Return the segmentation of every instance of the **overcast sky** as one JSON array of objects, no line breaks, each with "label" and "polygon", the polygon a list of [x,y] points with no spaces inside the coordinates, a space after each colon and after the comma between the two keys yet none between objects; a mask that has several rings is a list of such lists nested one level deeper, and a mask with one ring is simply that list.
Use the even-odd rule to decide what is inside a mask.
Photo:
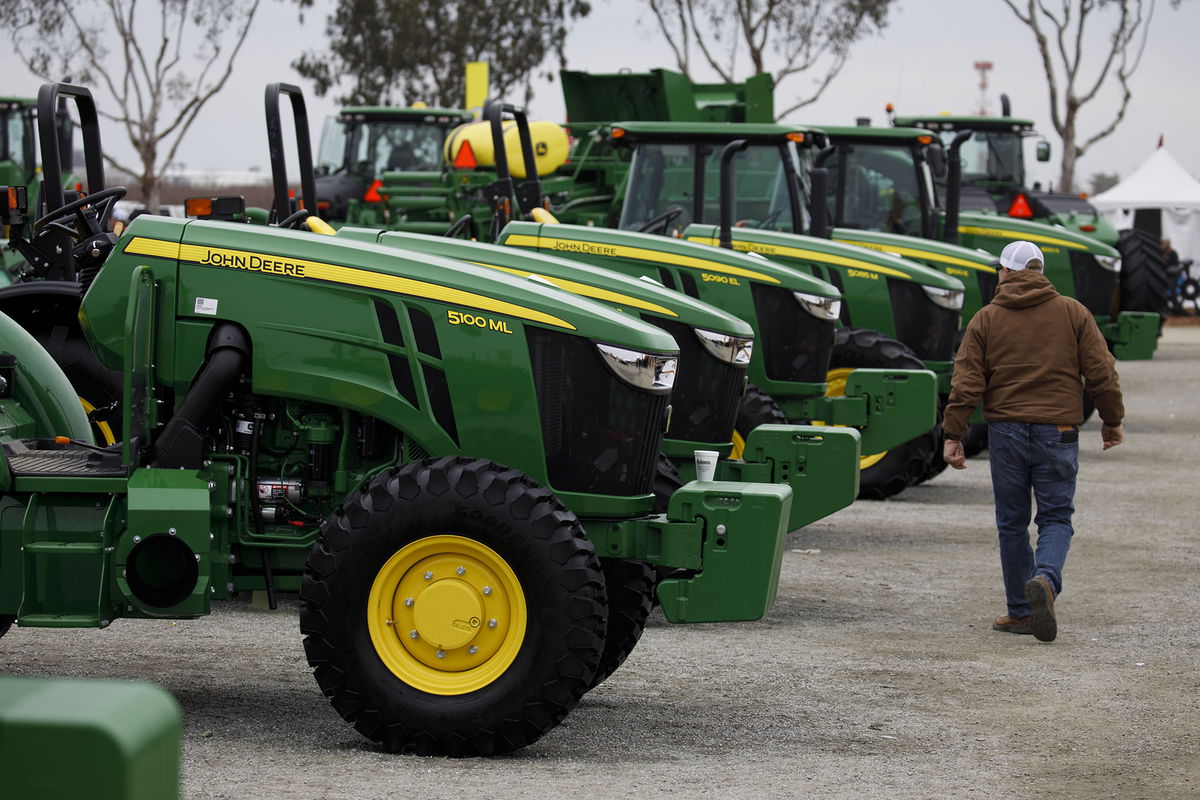
[{"label": "overcast sky", "polygon": [[[974,112],[980,103],[979,76],[973,66],[976,61],[992,61],[988,92],[992,113],[998,113],[1000,92],[1011,96],[1014,116],[1033,118],[1052,143],[1055,155],[1050,165],[1036,165],[1035,179],[1054,181],[1061,147],[1050,123],[1046,83],[1032,36],[1000,0],[900,0],[884,33],[855,45],[849,64],[817,103],[791,115],[788,121],[807,124],[852,124],[857,116],[869,116],[883,125],[885,103],[894,102],[899,113]],[[321,120],[336,108],[330,97],[318,98],[289,65],[298,51],[323,48],[325,19],[334,2],[317,0],[302,24],[291,2],[264,0],[227,88],[208,104],[181,148],[178,160],[188,169],[269,169],[262,101],[264,85],[271,81],[295,82],[306,88],[314,139],[319,135]],[[1200,72],[1200,2],[1185,0],[1177,11],[1159,0],[1142,64],[1133,81],[1133,98],[1125,120],[1113,135],[1092,147],[1075,173],[1081,187],[1094,172],[1129,173],[1148,157],[1162,134],[1168,148],[1191,173],[1200,177],[1200,95],[1195,78]],[[575,26],[566,48],[570,68],[598,72],[676,66],[642,0],[593,0],[593,13]],[[4,48],[0,55],[0,94],[35,95],[39,82]],[[557,82],[538,81],[530,116],[563,121],[563,104]],[[1115,108],[1116,91],[1112,87],[1082,113],[1080,129],[1088,135],[1106,122]],[[777,90],[777,107],[785,107],[814,80],[803,75],[787,79]],[[133,153],[118,128],[105,128],[105,147],[127,161]],[[716,80],[712,74],[697,74],[697,80]],[[105,107],[104,93],[97,92],[97,104]]]}]

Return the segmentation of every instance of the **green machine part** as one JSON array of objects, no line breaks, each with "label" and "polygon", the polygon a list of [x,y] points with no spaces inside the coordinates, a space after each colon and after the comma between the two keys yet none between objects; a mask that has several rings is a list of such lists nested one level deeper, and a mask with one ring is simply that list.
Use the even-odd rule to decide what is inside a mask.
[{"label": "green machine part", "polygon": [[[834,234],[840,238],[858,237],[860,230],[887,230],[888,224],[881,213],[871,213],[869,203],[852,204],[846,196],[852,179],[906,189],[910,219],[901,234],[932,240],[953,240],[965,247],[998,256],[1006,244],[1022,239],[1038,244],[1045,256],[1045,273],[1061,294],[1076,298],[1092,312],[1116,356],[1126,359],[1151,358],[1157,344],[1158,315],[1152,312],[1118,310],[1117,306],[1121,255],[1115,248],[1095,237],[1060,226],[1002,215],[975,211],[960,212],[956,223],[949,222],[945,210],[938,207],[938,198],[928,192],[931,186],[928,148],[937,137],[924,128],[877,128],[826,126],[822,128],[835,148],[835,156],[827,162],[838,181],[830,180],[830,192],[838,211],[833,222],[848,229]],[[954,265],[944,262],[933,265],[946,271]],[[964,309],[970,312],[973,302]]]},{"label": "green machine part", "polygon": [[749,322],[755,331],[758,355],[750,364],[749,379],[774,399],[789,419],[812,420],[860,428],[863,453],[877,452],[912,438],[935,424],[935,377],[926,371],[859,371],[864,396],[826,398],[825,373],[840,293],[831,283],[764,258],[673,238],[586,226],[512,222],[503,229],[498,241],[507,246],[547,253],[637,276],[648,275]]},{"label": "green machine part", "polygon": [[[637,279],[602,267],[517,248],[415,234],[343,227],[337,236],[468,261],[531,280],[549,282],[570,293],[594,299],[661,326],[675,336],[681,351],[679,372],[672,398],[672,414],[661,450],[674,461],[682,480],[691,480],[695,474],[694,450],[713,449],[726,458],[718,467],[718,479],[790,484],[794,492],[788,530],[795,530],[851,504],[858,491],[859,433],[853,429],[804,426],[775,426],[774,435],[753,438],[758,444],[751,450],[745,441],[732,442],[738,403],[745,386],[747,365],[738,351],[743,342],[752,346],[754,330],[747,322],[682,293],[668,290],[654,278]],[[729,336],[728,364],[721,362],[702,342],[715,340]]]},{"label": "green machine part", "polygon": [[139,682],[12,677],[0,677],[0,767],[5,797],[44,800],[171,800],[179,797],[181,712],[175,700],[159,687]]}]

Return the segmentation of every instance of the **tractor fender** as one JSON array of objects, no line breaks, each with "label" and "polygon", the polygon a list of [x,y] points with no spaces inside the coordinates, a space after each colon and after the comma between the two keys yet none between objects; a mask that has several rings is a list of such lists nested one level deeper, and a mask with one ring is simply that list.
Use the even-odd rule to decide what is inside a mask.
[{"label": "tractor fender", "polygon": [[47,437],[64,436],[94,445],[91,426],[75,391],[65,374],[43,346],[9,316],[0,311],[0,352],[10,353],[16,357],[11,395],[35,420],[38,435]]}]

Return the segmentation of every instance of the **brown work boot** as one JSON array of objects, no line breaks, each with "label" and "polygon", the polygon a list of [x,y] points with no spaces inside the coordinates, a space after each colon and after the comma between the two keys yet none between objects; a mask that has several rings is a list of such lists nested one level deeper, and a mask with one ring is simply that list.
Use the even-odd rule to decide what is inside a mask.
[{"label": "brown work boot", "polygon": [[1038,641],[1049,642],[1055,640],[1057,632],[1057,625],[1054,607],[1054,600],[1055,594],[1053,588],[1047,579],[1041,575],[1037,575],[1028,581],[1025,588],[1027,599],[1031,607],[1031,616],[1029,622],[1030,630]]},{"label": "brown work boot", "polygon": [[1014,619],[1006,614],[995,619],[992,624],[993,630],[1018,634],[1031,634],[1030,620],[1029,616]]}]

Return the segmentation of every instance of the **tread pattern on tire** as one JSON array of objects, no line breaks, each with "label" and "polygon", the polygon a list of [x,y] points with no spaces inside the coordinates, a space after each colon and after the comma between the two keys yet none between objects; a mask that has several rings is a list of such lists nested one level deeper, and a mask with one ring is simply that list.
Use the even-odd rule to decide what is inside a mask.
[{"label": "tread pattern on tire", "polygon": [[[880,461],[861,472],[859,498],[881,500],[897,495],[919,478],[932,454],[937,452],[933,429],[924,433],[890,450]],[[924,369],[924,363],[904,344],[875,330],[860,328],[838,328],[836,332],[830,368]]]},{"label": "tread pattern on tire", "polygon": [[1120,292],[1120,310],[1154,312],[1165,317],[1168,306],[1168,295],[1171,289],[1171,275],[1158,238],[1151,233],[1137,229],[1120,230],[1116,247],[1121,254],[1121,270],[1119,274]]},{"label": "tread pattern on tire", "polygon": [[735,424],[736,431],[744,438],[755,428],[764,424],[787,424],[789,420],[772,397],[753,383],[749,384],[739,406]]},{"label": "tread pattern on tire", "polygon": [[624,662],[636,646],[643,633],[654,602],[657,579],[655,570],[643,562],[620,559],[602,559],[602,563],[609,606],[609,614],[604,649],[591,682],[591,688],[597,686],[613,674]]},{"label": "tread pattern on tire", "polygon": [[[486,460],[446,457],[409,463],[381,474],[350,495],[324,525],[322,535],[310,553],[301,589],[301,627],[306,655],[320,687],[338,713],[366,737],[394,752],[467,756],[507,753],[529,744],[557,725],[589,688],[604,645],[607,599],[601,564],[575,515],[548,489],[540,486],[521,472]],[[529,619],[525,639],[513,664],[496,680],[472,693],[445,698],[410,687],[389,671],[372,646],[363,611],[373,581],[381,565],[404,544],[431,534],[452,532],[473,537],[498,551],[515,571],[525,592]]]}]

